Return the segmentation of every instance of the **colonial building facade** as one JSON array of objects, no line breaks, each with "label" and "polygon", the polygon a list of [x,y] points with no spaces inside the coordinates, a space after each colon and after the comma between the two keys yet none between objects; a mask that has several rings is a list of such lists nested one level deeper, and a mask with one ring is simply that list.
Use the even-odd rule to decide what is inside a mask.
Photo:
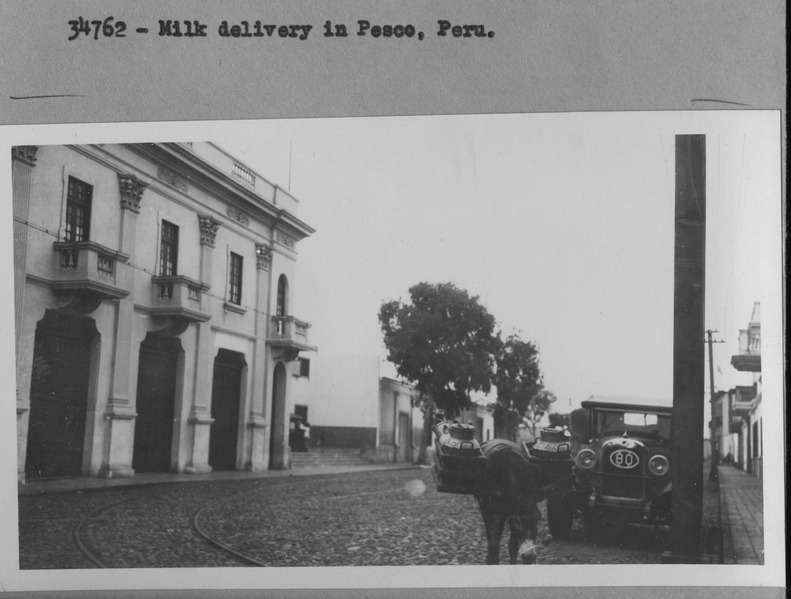
[{"label": "colonial building facade", "polygon": [[763,474],[762,461],[763,430],[762,421],[762,383],[761,360],[761,330],[760,303],[756,301],[747,328],[739,331],[739,353],[732,356],[731,364],[737,371],[750,373],[753,385],[737,387],[732,397],[730,422],[731,430],[737,437],[736,460],[739,467],[760,478]]},{"label": "colonial building facade", "polygon": [[292,361],[303,351],[313,350],[308,338],[309,325],[292,316],[297,243],[314,231],[297,216],[298,200],[210,142],[71,146],[13,147],[13,174],[18,473],[20,480],[67,476],[127,477],[142,472],[205,472],[213,470],[258,470],[289,467],[288,432]]},{"label": "colonial building facade", "polygon": [[760,478],[763,476],[762,452],[763,442],[760,304],[756,302],[747,329],[740,330],[738,354],[732,355],[731,364],[737,371],[750,373],[752,384],[735,386],[729,390],[717,392],[711,402],[712,408],[711,429],[720,459]]}]

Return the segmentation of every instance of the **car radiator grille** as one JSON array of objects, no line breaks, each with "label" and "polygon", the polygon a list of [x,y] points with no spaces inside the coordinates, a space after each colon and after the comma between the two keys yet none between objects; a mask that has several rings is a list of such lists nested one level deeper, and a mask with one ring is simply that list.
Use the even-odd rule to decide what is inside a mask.
[{"label": "car radiator grille", "polygon": [[620,497],[634,499],[639,499],[643,497],[645,491],[644,486],[643,469],[646,457],[643,452],[639,452],[640,463],[633,468],[629,469],[624,469],[614,466],[610,461],[610,455],[614,449],[606,451],[603,460],[602,479],[600,491],[603,495],[615,497]]}]

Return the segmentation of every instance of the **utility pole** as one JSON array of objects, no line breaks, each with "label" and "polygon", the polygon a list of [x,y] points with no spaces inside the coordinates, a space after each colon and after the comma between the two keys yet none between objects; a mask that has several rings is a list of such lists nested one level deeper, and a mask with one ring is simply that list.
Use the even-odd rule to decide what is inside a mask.
[{"label": "utility pole", "polygon": [[670,550],[662,555],[662,563],[702,563],[703,452],[705,385],[705,353],[699,342],[704,332],[705,286],[706,152],[706,135],[675,135],[675,244],[674,269],[673,406],[671,450],[672,460],[671,473],[673,490]]},{"label": "utility pole", "polygon": [[[709,361],[710,394],[711,416],[710,436],[711,454],[711,461],[709,477],[710,482],[718,479],[719,444],[715,436],[714,406],[715,402],[715,388],[714,383],[713,356],[712,347],[713,343],[724,343],[723,339],[715,341],[712,338],[712,334],[720,331],[708,329],[706,330],[707,338]],[[725,422],[721,422],[721,426],[725,426]]]}]

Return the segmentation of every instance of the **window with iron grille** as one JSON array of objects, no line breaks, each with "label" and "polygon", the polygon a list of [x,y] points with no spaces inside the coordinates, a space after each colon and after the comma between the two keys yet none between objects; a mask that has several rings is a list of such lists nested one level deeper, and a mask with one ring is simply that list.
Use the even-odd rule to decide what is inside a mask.
[{"label": "window with iron grille", "polygon": [[241,305],[242,282],[242,274],[243,260],[242,256],[236,254],[231,251],[230,258],[229,296],[229,302],[237,305]]},{"label": "window with iron grille", "polygon": [[162,220],[161,238],[160,261],[160,276],[172,276],[177,274],[178,244],[179,227],[167,221]]},{"label": "window with iron grille", "polygon": [[84,241],[89,240],[92,197],[93,187],[90,185],[69,175],[68,179],[65,236],[66,241]]}]

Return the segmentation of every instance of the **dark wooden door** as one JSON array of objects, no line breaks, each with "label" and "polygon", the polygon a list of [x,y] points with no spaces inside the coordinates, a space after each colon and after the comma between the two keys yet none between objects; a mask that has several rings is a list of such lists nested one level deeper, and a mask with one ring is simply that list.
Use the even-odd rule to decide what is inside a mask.
[{"label": "dark wooden door", "polygon": [[215,360],[212,390],[212,404],[211,413],[214,420],[211,426],[211,431],[209,447],[209,464],[213,470],[234,470],[236,465],[239,417],[241,374],[242,365],[238,360],[228,356],[222,352]]},{"label": "dark wooden door", "polygon": [[171,340],[150,335],[141,345],[138,371],[136,419],[132,468],[137,472],[168,472],[171,468],[171,456],[173,433],[177,359],[177,352]]},{"label": "dark wooden door", "polygon": [[75,476],[82,474],[82,465],[89,379],[91,346],[90,335],[83,325],[72,326],[67,322],[47,323],[46,319],[39,326],[35,340],[31,385],[31,398],[25,471],[28,479],[63,476]]}]

